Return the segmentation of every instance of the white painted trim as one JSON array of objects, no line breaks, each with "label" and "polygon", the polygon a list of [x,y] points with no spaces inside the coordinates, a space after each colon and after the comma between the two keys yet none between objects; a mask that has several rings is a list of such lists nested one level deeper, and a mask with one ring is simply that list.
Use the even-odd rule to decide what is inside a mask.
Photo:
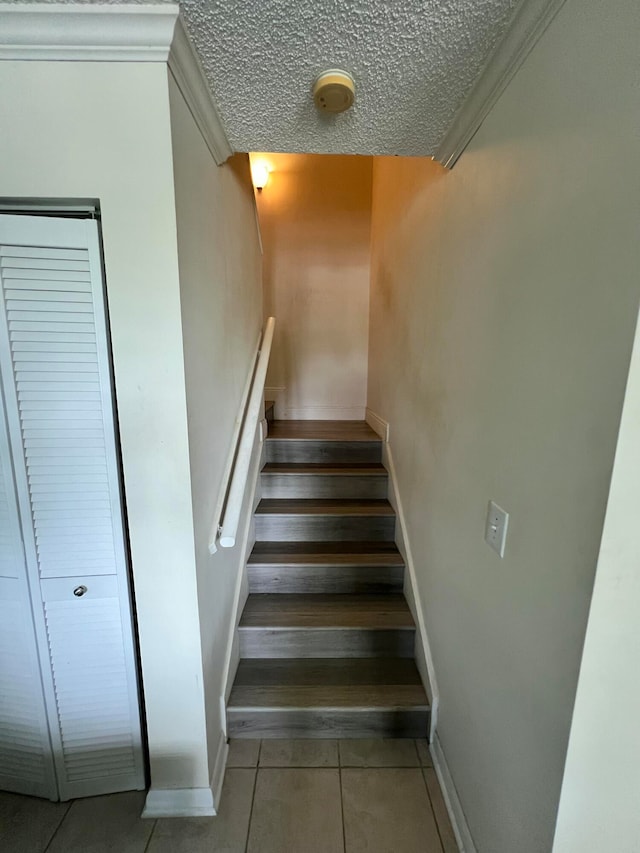
[{"label": "white painted trim", "polygon": [[148,792],[142,814],[143,818],[215,816],[216,812],[214,802],[213,793],[211,787],[172,789],[157,789],[152,787]]},{"label": "white painted trim", "polygon": [[0,60],[159,62],[167,64],[216,163],[220,166],[233,153],[211,93],[204,71],[182,21],[177,3],[155,4],[70,4],[46,3],[12,4],[0,3]]},{"label": "white painted trim", "polygon": [[365,412],[365,406],[359,406],[342,407],[338,406],[304,406],[302,407],[286,407],[284,413],[284,419],[289,420],[364,420]]},{"label": "white painted trim", "polygon": [[[246,587],[243,583],[246,577],[246,565],[248,553],[253,546],[254,538],[252,534],[254,513],[260,479],[259,475],[263,464],[264,444],[258,441],[258,431],[256,431],[256,442],[254,446],[253,455],[247,480],[247,484],[250,489],[250,499],[244,503],[247,508],[247,516],[244,523],[240,539],[239,562],[232,606],[233,619],[230,621],[221,683],[223,687],[220,702],[223,729],[226,737],[227,733],[226,722],[226,703],[234,680],[239,658],[239,647],[235,640],[240,616],[246,601]],[[242,596],[243,585],[245,589],[245,597]]]},{"label": "white painted trim", "polygon": [[286,386],[265,386],[264,393],[265,402],[269,400],[274,402],[274,418],[279,419],[283,411],[286,397]]},{"label": "white painted trim", "polygon": [[396,542],[405,562],[405,595],[417,626],[416,639],[416,664],[429,695],[431,704],[430,727],[430,738],[434,737],[437,725],[439,705],[439,691],[423,612],[418,600],[416,571],[411,548],[409,542],[403,505],[399,492],[396,471],[390,444],[385,442],[382,449],[382,460],[389,475],[389,500],[396,513]]},{"label": "white painted trim", "polygon": [[[286,390],[286,386],[265,386],[264,392],[265,394],[265,400],[275,400],[277,394],[282,392]],[[275,396],[269,396],[273,394]]]},{"label": "white painted trim", "polygon": [[219,807],[229,747],[225,732],[220,730],[217,751],[209,787],[178,789],[157,789],[152,787],[148,792],[142,814],[142,818],[159,818],[215,816]]},{"label": "white painted trim", "polygon": [[233,153],[211,93],[204,71],[191,41],[188,35],[181,17],[178,17],[168,58],[169,68],[215,161],[219,165],[223,164]]},{"label": "white painted trim", "polygon": [[365,414],[365,419],[367,423],[382,439],[385,443],[389,441],[389,423],[382,418],[367,407]]},{"label": "white painted trim", "polygon": [[430,751],[435,769],[459,849],[461,853],[477,853],[470,830],[449,769],[438,735],[434,734],[430,746]]},{"label": "white painted trim", "polygon": [[179,10],[178,4],[97,4],[1,3],[0,8],[0,60],[123,61],[167,62]]},{"label": "white painted trim", "polygon": [[505,36],[499,43],[472,89],[461,106],[450,127],[438,146],[434,158],[446,167],[451,168],[465,149],[504,90],[562,6],[565,0],[525,0],[519,7]]},{"label": "white painted trim", "polygon": [[215,812],[217,814],[219,810],[227,759],[229,748],[225,732],[221,730],[219,735],[218,746],[216,753],[216,757],[210,781],[210,786],[212,793]]},{"label": "white painted trim", "polygon": [[218,551],[216,543],[222,514],[232,472],[236,449],[238,444],[248,399],[251,389],[255,372],[255,367],[259,354],[262,337],[262,330],[258,335],[253,355],[250,362],[235,420],[224,472],[221,482],[209,536],[209,554],[214,554]]},{"label": "white painted trim", "polygon": [[[238,444],[234,454],[233,470],[223,515],[220,520],[219,542],[222,548],[233,548],[237,541],[241,515],[255,449],[260,417],[264,415],[264,388],[276,320],[272,316],[267,319],[261,343],[251,389],[245,412]],[[209,541],[209,548],[212,554],[215,550],[215,536]]]}]

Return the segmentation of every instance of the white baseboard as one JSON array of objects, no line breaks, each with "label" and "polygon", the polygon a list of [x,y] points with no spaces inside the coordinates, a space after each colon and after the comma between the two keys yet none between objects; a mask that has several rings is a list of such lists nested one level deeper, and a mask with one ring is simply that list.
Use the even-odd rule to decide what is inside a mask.
[{"label": "white baseboard", "polygon": [[[221,700],[223,708],[223,718],[226,714],[226,703],[228,702],[239,664],[240,659],[239,640],[238,632],[235,630],[233,639],[224,695]],[[246,603],[247,595],[242,595],[237,609],[241,613]]]},{"label": "white baseboard", "polygon": [[365,416],[365,406],[305,406],[303,407],[286,407],[280,416],[287,420],[364,420]]},{"label": "white baseboard", "polygon": [[247,589],[246,578],[246,566],[247,556],[254,543],[253,530],[253,516],[258,496],[259,476],[263,461],[264,445],[260,439],[258,430],[247,481],[249,492],[248,501],[245,497],[246,516],[239,541],[239,558],[238,569],[232,607],[233,618],[230,622],[222,678],[222,691],[220,697],[220,702],[223,730],[226,738],[226,703],[234,680],[239,658],[239,651],[236,636],[239,619],[246,600]]},{"label": "white baseboard", "polygon": [[435,735],[437,724],[439,704],[439,691],[423,613],[417,598],[417,583],[415,566],[408,538],[404,511],[398,488],[396,472],[390,444],[386,440],[383,446],[383,462],[389,475],[389,500],[396,513],[396,543],[404,559],[406,568],[404,590],[406,598],[417,626],[416,639],[416,664],[430,698],[431,708],[430,737]]},{"label": "white baseboard", "polygon": [[381,437],[383,441],[388,442],[389,440],[389,423],[367,407],[365,415],[365,419],[369,426]]},{"label": "white baseboard", "polygon": [[172,789],[162,789],[152,788],[148,791],[142,815],[143,818],[216,816],[216,812],[213,793],[211,787],[202,787],[200,788]]},{"label": "white baseboard", "polygon": [[264,389],[264,399],[265,401],[269,400],[274,402],[274,415],[276,419],[280,419],[283,417],[283,413],[285,406],[285,402],[286,386],[266,386]]},{"label": "white baseboard", "polygon": [[229,748],[225,732],[220,731],[217,751],[210,782],[210,787],[212,792],[215,811],[216,815],[219,810],[223,783],[227,759]]},{"label": "white baseboard", "polygon": [[459,849],[463,853],[477,853],[467,822],[466,817],[462,808],[438,735],[434,734],[431,741],[430,750],[434,766],[440,785]]},{"label": "white baseboard", "polygon": [[228,745],[225,733],[220,731],[213,770],[209,787],[177,789],[162,789],[152,788],[148,791],[142,815],[143,818],[160,818],[216,816],[219,807],[228,752]]}]

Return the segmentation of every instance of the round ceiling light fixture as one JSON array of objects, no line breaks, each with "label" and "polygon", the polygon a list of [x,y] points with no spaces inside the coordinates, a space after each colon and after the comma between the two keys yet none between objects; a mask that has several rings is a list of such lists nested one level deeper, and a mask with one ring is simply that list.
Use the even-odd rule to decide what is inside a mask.
[{"label": "round ceiling light fixture", "polygon": [[326,71],[319,75],[314,84],[313,91],[314,102],[321,112],[332,113],[341,113],[353,106],[355,95],[355,84],[353,78],[345,71],[335,69]]}]

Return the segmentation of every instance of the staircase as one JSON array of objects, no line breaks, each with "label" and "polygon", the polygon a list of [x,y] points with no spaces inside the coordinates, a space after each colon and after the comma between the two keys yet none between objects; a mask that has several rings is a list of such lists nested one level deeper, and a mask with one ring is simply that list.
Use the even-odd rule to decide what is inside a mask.
[{"label": "staircase", "polygon": [[256,542],[248,561],[249,595],[239,623],[240,661],[227,709],[229,737],[427,737],[429,717],[429,703],[414,662],[415,625],[403,594],[404,562],[394,543],[395,514],[387,499],[388,477],[381,463],[381,440],[363,421],[272,421],[266,443],[266,463],[261,473],[262,497],[255,514]]}]

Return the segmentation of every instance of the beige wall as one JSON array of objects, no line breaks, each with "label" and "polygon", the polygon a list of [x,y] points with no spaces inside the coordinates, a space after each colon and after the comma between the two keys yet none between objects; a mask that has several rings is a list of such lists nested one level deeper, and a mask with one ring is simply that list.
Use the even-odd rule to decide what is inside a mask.
[{"label": "beige wall", "polygon": [[0,61],[0,194],[15,197],[88,198],[100,200],[116,391],[145,698],[152,785],[156,788],[208,787],[209,783],[193,528],[173,178],[166,65],[154,64]]},{"label": "beige wall", "polygon": [[[542,853],[551,847],[577,679],[640,292],[638,218],[640,148],[634,126],[638,113],[636,78],[638,10],[636,0],[623,0],[614,10],[594,0],[569,0],[512,82],[451,174],[427,161],[385,159],[374,162],[369,406],[391,424],[391,439],[440,693],[439,739],[479,853]],[[501,560],[482,540],[487,500],[492,498],[511,513],[505,559]],[[599,748],[594,740],[582,755],[597,763]]]},{"label": "beige wall", "polygon": [[[252,188],[247,155],[237,155],[221,167],[217,167],[176,84],[170,79],[170,95],[184,357],[188,419],[195,549],[210,773],[214,767],[225,724],[221,716],[225,657],[234,615],[234,592],[241,567],[242,544],[232,549],[219,549],[213,557],[208,551],[208,540],[219,493],[224,487],[224,474],[245,382],[250,369],[262,323],[261,260]],[[248,492],[240,529],[251,511]]]},{"label": "beige wall", "polygon": [[[638,523],[640,500],[640,326],[637,331],[626,395],[580,672],[553,848],[554,853],[582,853],[586,851],[614,851],[618,853],[637,853],[640,846],[640,738],[638,734],[638,710],[640,706],[640,679],[638,673],[640,654],[640,531]],[[597,747],[594,761],[594,742]]]},{"label": "beige wall", "polygon": [[371,157],[272,154],[253,157],[265,160],[273,167],[268,186],[257,196],[264,253],[265,312],[278,318],[267,386],[285,389],[276,393],[276,416],[291,418],[363,418],[366,401],[369,287],[369,258],[371,190]]}]

